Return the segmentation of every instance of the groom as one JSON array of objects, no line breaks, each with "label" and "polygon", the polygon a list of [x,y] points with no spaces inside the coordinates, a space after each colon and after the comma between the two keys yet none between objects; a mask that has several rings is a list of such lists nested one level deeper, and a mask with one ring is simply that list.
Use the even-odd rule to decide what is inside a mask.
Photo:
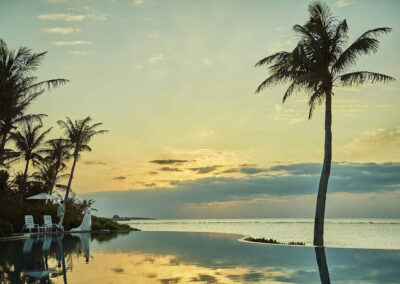
[{"label": "groom", "polygon": [[57,217],[59,217],[59,222],[57,226],[61,229],[63,230],[63,225],[62,227],[63,222],[65,209],[64,208],[63,201],[61,201],[59,206],[57,210]]}]

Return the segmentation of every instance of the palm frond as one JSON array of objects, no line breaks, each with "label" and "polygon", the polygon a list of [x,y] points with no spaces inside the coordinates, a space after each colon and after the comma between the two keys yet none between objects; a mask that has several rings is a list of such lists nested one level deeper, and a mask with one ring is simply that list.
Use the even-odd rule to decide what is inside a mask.
[{"label": "palm frond", "polygon": [[338,81],[341,86],[348,86],[361,85],[367,82],[374,83],[386,83],[390,82],[395,81],[395,78],[382,74],[372,72],[364,71],[359,71],[357,72],[353,72],[341,75],[334,79],[336,80],[334,81]]},{"label": "palm frond", "polygon": [[290,52],[282,51],[280,52],[278,52],[270,56],[264,58],[259,61],[255,64],[255,67],[258,67],[263,65],[267,65],[282,61],[283,59],[288,57],[292,55],[291,54]]},{"label": "palm frond", "polygon": [[321,104],[323,100],[324,91],[323,88],[319,88],[310,96],[309,101],[309,113],[308,117],[309,121],[311,119],[316,106],[316,104]]},{"label": "palm frond", "polygon": [[353,64],[355,64],[358,57],[363,54],[367,54],[374,53],[378,50],[379,44],[377,37],[382,34],[388,33],[393,29],[386,27],[382,28],[378,28],[369,30],[363,34],[352,44],[340,55],[332,67],[332,71],[335,75],[343,71],[347,68]]}]

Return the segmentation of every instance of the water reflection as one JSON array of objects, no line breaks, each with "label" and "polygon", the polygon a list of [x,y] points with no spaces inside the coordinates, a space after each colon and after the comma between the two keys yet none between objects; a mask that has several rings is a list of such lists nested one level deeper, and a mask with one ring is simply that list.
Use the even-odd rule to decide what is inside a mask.
[{"label": "water reflection", "polygon": [[318,266],[321,283],[325,284],[329,284],[331,283],[330,280],[328,267],[325,254],[325,248],[323,247],[315,247],[315,251],[317,264]]},{"label": "water reflection", "polygon": [[271,246],[237,241],[238,236],[222,234],[158,232],[133,232],[125,235],[78,233],[72,234],[44,235],[22,241],[0,242],[0,282],[23,283],[151,283],[186,283],[190,282],[209,283],[280,283],[284,282],[297,283],[330,283],[330,279],[335,283],[339,282],[363,283],[367,282],[394,283],[400,278],[400,251],[379,250],[332,249],[300,247]]}]

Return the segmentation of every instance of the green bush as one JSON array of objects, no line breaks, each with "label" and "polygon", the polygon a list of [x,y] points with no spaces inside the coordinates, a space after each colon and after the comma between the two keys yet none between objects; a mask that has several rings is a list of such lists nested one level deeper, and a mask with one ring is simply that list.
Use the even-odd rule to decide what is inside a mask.
[{"label": "green bush", "polygon": [[4,221],[0,219],[0,237],[5,237],[11,235],[13,233],[14,229],[12,224],[8,222]]}]

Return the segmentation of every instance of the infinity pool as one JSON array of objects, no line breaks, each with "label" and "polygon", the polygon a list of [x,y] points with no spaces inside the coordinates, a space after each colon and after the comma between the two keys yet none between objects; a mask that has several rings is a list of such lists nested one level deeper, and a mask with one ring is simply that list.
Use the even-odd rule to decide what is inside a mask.
[{"label": "infinity pool", "polygon": [[0,282],[11,283],[35,282],[42,283],[212,283],[317,283],[330,281],[334,283],[399,283],[400,275],[400,250],[341,249],[337,248],[317,249],[310,247],[301,247],[259,244],[238,241],[239,235],[211,233],[163,232],[132,232],[127,234],[97,234],[91,233],[50,235],[15,241],[0,241]]}]

